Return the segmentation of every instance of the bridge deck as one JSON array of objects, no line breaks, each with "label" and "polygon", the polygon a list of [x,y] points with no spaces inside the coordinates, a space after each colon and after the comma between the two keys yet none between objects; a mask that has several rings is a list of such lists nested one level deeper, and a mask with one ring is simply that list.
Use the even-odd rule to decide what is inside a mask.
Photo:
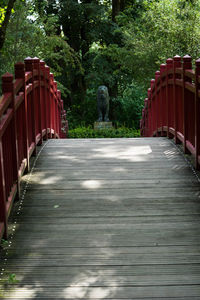
[{"label": "bridge deck", "polygon": [[132,139],[70,140],[50,140],[41,151],[32,174],[24,177],[28,184],[24,186],[22,203],[18,204],[10,229],[10,246],[5,247],[5,260],[2,261],[3,273],[1,280],[9,277],[12,284],[6,286],[4,298],[19,299],[166,299],[200,299],[200,187],[198,179],[172,142],[164,138]]}]

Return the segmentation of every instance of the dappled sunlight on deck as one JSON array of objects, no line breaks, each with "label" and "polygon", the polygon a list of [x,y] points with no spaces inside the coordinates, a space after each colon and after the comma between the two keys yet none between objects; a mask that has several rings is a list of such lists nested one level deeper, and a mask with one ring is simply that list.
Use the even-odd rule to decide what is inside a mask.
[{"label": "dappled sunlight on deck", "polygon": [[147,155],[153,152],[150,146],[142,146],[124,147],[116,149],[116,147],[112,146],[113,147],[108,146],[106,147],[102,149],[94,149],[94,151],[99,152],[98,154],[94,155],[92,155],[92,157],[97,158],[113,158],[121,160],[126,159],[124,160],[128,160],[132,162],[139,161],[144,161],[148,159],[146,156]]},{"label": "dappled sunlight on deck", "polygon": [[101,187],[102,186],[101,182],[100,182],[96,180],[89,180],[82,182],[82,186],[89,189],[97,189]]},{"label": "dappled sunlight on deck", "polygon": [[[9,300],[72,299],[94,300],[101,299],[108,300],[125,299],[129,300],[178,299],[191,299],[200,300],[200,188],[197,178],[173,143],[164,138],[151,139],[139,139],[77,140],[51,140],[43,149],[31,174],[23,177],[23,183],[26,189],[23,204],[19,201],[16,205],[13,222],[9,227],[10,237],[14,234],[3,254],[6,260],[4,275],[0,288],[0,296],[4,288],[4,294]],[[16,274],[16,282],[8,284],[9,274]]]}]

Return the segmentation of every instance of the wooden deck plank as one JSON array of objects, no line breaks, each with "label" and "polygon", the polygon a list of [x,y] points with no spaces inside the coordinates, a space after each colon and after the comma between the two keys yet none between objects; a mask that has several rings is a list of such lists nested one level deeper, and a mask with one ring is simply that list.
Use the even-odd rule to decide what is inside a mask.
[{"label": "wooden deck plank", "polygon": [[[17,203],[12,225],[10,224],[10,233],[15,232],[11,242],[2,253],[2,262],[4,277],[0,286],[0,297],[4,291],[4,299],[112,299],[139,299],[143,300],[160,299],[189,299],[200,299],[200,187],[199,180],[178,150],[170,141],[164,138],[135,138],[137,139],[50,140],[43,149],[31,174],[23,177],[26,192],[23,204]],[[10,274],[15,274],[18,282],[3,286]]]}]

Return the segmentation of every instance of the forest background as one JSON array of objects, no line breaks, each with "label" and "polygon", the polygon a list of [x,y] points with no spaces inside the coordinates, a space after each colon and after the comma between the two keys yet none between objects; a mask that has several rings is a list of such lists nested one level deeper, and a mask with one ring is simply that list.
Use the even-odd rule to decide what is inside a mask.
[{"label": "forest background", "polygon": [[189,54],[195,59],[200,57],[200,0],[23,0],[0,0],[0,75],[9,72],[13,73],[15,62],[23,61],[26,56],[38,57],[46,62],[51,68],[62,94],[70,128],[75,128],[79,126],[92,126],[97,117],[96,106],[96,94],[98,86],[102,84],[108,86],[110,97],[110,118],[116,126],[123,126],[135,129],[139,128],[139,122],[144,101],[150,82],[161,63],[165,63],[166,58],[175,56]]}]

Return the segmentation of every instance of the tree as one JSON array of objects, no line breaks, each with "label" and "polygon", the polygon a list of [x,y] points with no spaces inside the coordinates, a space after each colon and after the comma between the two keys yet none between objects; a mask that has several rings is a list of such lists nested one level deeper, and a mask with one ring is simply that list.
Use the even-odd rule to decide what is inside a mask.
[{"label": "tree", "polygon": [[1,16],[0,23],[0,50],[1,50],[5,41],[6,31],[10,18],[12,10],[16,1],[17,0],[10,0],[6,1],[3,1],[2,5],[0,7],[1,11],[0,18]]},{"label": "tree", "polygon": [[116,20],[116,16],[125,9],[125,0],[112,0],[112,21],[115,22]]}]

